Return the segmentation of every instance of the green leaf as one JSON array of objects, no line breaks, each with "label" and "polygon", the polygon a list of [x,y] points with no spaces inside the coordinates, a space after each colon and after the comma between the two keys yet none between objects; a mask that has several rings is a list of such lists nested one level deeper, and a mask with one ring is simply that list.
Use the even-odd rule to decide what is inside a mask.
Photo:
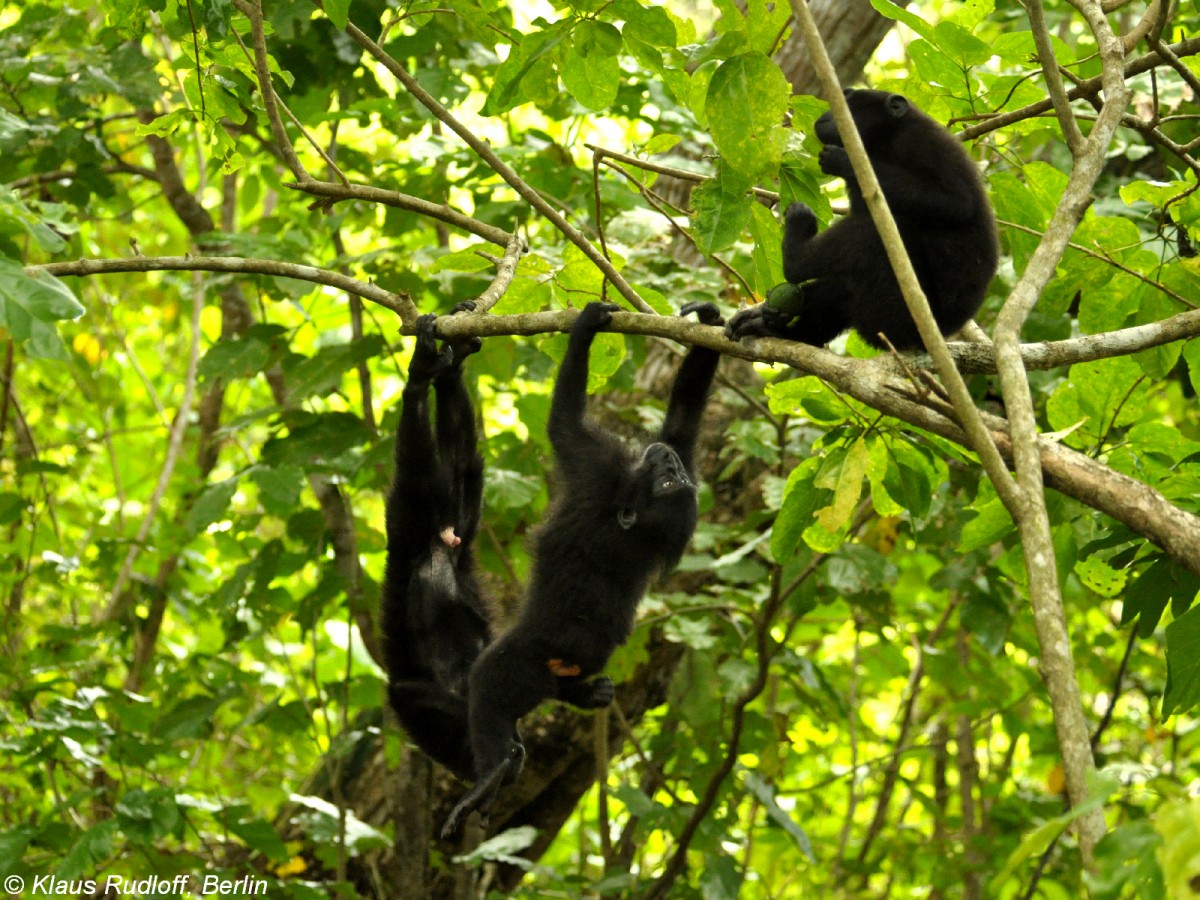
[{"label": "green leaf", "polygon": [[[69,233],[73,226],[70,222],[53,220],[50,216],[46,206],[53,210],[56,206],[39,204],[34,208],[12,193],[0,194],[0,224],[11,222],[35,240],[39,249],[50,255],[62,253],[67,246],[67,242],[59,232]],[[4,113],[0,112],[0,130],[2,126]]]},{"label": "green leaf", "polygon": [[746,769],[744,776],[746,784],[750,791],[763,805],[771,819],[782,827],[810,862],[816,863],[810,839],[804,829],[791,818],[779,805],[776,799],[776,794],[771,785],[765,781],[752,771]]},{"label": "green leaf", "polygon": [[908,440],[890,440],[888,444],[888,452],[894,462],[888,466],[883,478],[883,485],[888,495],[903,506],[913,516],[922,517],[928,514],[935,486],[944,480],[946,466],[940,461],[935,465],[928,454]]},{"label": "green leaf", "polygon": [[273,437],[264,444],[260,454],[261,461],[270,467],[286,463],[304,467],[316,461],[330,462],[353,448],[372,440],[374,436],[358,416],[344,412],[333,412],[317,414],[302,412],[290,412],[284,416],[290,427],[290,433],[282,437]]},{"label": "green leaf", "polygon": [[887,488],[886,480],[891,468],[899,465],[890,454],[886,440],[874,437],[868,442],[869,458],[867,474],[870,484],[871,496],[874,509],[882,516],[900,516],[907,508],[890,494]]},{"label": "green leaf", "polygon": [[963,0],[950,15],[950,20],[968,30],[972,30],[982,22],[995,11],[995,0]]},{"label": "green leaf", "polygon": [[553,65],[553,57],[558,48],[570,35],[569,26],[559,25],[547,30],[534,32],[525,36],[496,71],[492,88],[480,112],[486,116],[497,116],[527,102],[555,97],[558,87],[558,77]]},{"label": "green leaf", "polygon": [[385,346],[382,336],[378,334],[370,334],[355,342],[321,348],[314,356],[307,358],[291,358],[283,365],[287,379],[289,399],[295,401],[317,394],[324,395],[338,388],[345,372],[379,355]]},{"label": "green leaf", "polygon": [[490,465],[485,471],[485,507],[490,510],[499,511],[510,509],[520,509],[528,507],[542,492],[542,482],[539,478],[515,471]]},{"label": "green leaf", "polygon": [[592,20],[582,20],[578,25],[573,35],[573,45],[582,56],[601,55],[615,58],[623,49],[621,32],[611,23]]},{"label": "green leaf", "polygon": [[760,203],[750,203],[750,231],[754,244],[753,255],[754,273],[752,285],[757,296],[763,297],[771,287],[783,282],[782,263],[781,228],[773,213]]},{"label": "green leaf", "polygon": [[271,824],[260,817],[230,817],[224,821],[230,831],[236,835],[251,849],[278,863],[284,862],[290,858],[289,850]]},{"label": "green leaf", "polygon": [[933,42],[922,40],[915,40],[909,45],[908,52],[921,79],[929,84],[944,85],[953,83],[962,79],[962,70],[960,65]]},{"label": "green leaf", "polygon": [[778,169],[788,134],[781,124],[787,111],[791,94],[790,85],[776,63],[761,53],[751,52],[734,57],[721,64],[713,75],[707,93],[705,109],[713,139],[726,162],[745,177],[755,179],[773,174]]},{"label": "green leaf", "polygon": [[532,845],[537,836],[537,829],[532,826],[521,826],[508,829],[482,842],[471,853],[455,857],[455,861],[464,863],[483,861],[489,861],[515,865],[528,871],[534,865],[529,860],[516,855]]},{"label": "green leaf", "polygon": [[206,694],[201,694],[175,703],[161,716],[155,727],[156,736],[169,741],[201,738],[210,733],[213,717],[224,701],[218,697]]},{"label": "green leaf", "polygon": [[653,136],[642,148],[642,153],[648,156],[656,154],[668,152],[681,141],[681,136],[673,134],[660,133]]},{"label": "green leaf", "polygon": [[239,477],[233,477],[206,487],[198,497],[189,511],[184,523],[184,531],[189,536],[194,536],[224,516],[238,485]]},{"label": "green leaf", "polygon": [[1124,588],[1128,575],[1128,570],[1122,569],[1113,569],[1097,557],[1089,557],[1075,562],[1074,571],[1086,587],[1102,597],[1111,598],[1118,596]]},{"label": "green leaf", "polygon": [[1169,201],[1173,200],[1190,189],[1187,182],[1177,181],[1169,181],[1161,182],[1136,179],[1120,186],[1119,192],[1121,199],[1127,204],[1131,205],[1137,202],[1146,202],[1159,209],[1164,208]]},{"label": "green leaf", "polygon": [[896,576],[896,567],[884,556],[877,551],[863,544],[849,543],[843,546],[836,555],[827,562],[824,576],[827,586],[843,597],[868,594],[888,588]]},{"label": "green leaf", "polygon": [[281,325],[257,323],[239,337],[221,339],[210,347],[200,360],[198,370],[202,379],[211,380],[219,377],[226,380],[249,377],[265,370],[282,358],[287,350],[287,329]]},{"label": "green leaf", "polygon": [[990,46],[959,25],[949,21],[941,21],[934,28],[934,37],[939,48],[959,66],[965,68],[981,65],[989,60],[992,54]]},{"label": "green leaf", "polygon": [[1125,592],[1121,623],[1122,627],[1138,619],[1138,635],[1144,639],[1150,637],[1154,632],[1168,603],[1174,600],[1173,610],[1176,616],[1182,615],[1191,605],[1200,587],[1200,578],[1182,569],[1166,556],[1159,558],[1136,577]]},{"label": "green leaf", "polygon": [[276,467],[256,467],[251,474],[252,479],[258,488],[260,502],[268,512],[285,517],[297,508],[305,482],[303,470],[299,466],[284,465]]},{"label": "green leaf", "polygon": [[801,415],[818,425],[833,425],[842,423],[852,411],[844,398],[814,375],[769,384],[766,389],[770,411],[776,415]]},{"label": "green leaf", "polygon": [[6,877],[15,871],[23,857],[27,846],[38,834],[37,829],[29,826],[18,826],[0,834],[0,877]]},{"label": "green leaf", "polygon": [[715,178],[704,182],[692,192],[692,209],[691,232],[699,250],[707,255],[726,249],[741,238],[750,220],[752,206],[756,205],[747,192],[751,184],[750,180],[735,171],[722,160]]},{"label": "green leaf", "polygon": [[643,5],[635,0],[616,0],[612,5],[614,14],[628,23],[623,32],[623,36],[627,44],[634,35],[638,41],[654,47],[672,50],[676,47],[677,35],[676,26],[665,8],[653,5]]},{"label": "green leaf", "polygon": [[1164,719],[1170,715],[1187,713],[1200,704],[1200,607],[1194,607],[1166,627],[1167,651],[1167,677],[1161,713]]},{"label": "green leaf", "polygon": [[455,251],[446,253],[438,257],[427,270],[429,274],[436,274],[444,271],[471,272],[489,271],[494,268],[494,263],[482,256],[481,251],[489,252],[494,254],[494,246],[487,243],[479,243]]},{"label": "green leaf", "polygon": [[1011,536],[1015,527],[1011,517],[1003,503],[998,497],[994,498],[974,508],[977,515],[964,525],[957,549],[961,553],[968,553],[974,550],[989,546]]},{"label": "green leaf", "polygon": [[340,31],[345,30],[349,19],[349,9],[351,4],[351,0],[322,0],[321,7],[326,13],[336,28]]},{"label": "green leaf", "polygon": [[884,17],[903,23],[928,40],[933,40],[933,33],[931,28],[923,19],[888,0],[871,0],[872,7]]},{"label": "green leaf", "polygon": [[1162,839],[1162,845],[1158,849],[1156,855],[1161,866],[1165,889],[1163,896],[1185,898],[1195,893],[1195,884],[1197,860],[1200,856],[1200,798],[1186,797],[1162,805],[1155,819],[1154,827]]},{"label": "green leaf", "polygon": [[811,523],[818,505],[824,503],[829,495],[829,491],[815,487],[815,479],[821,463],[818,457],[809,457],[794,468],[788,478],[784,491],[783,500],[772,529],[771,548],[772,556],[777,561],[786,560],[793,555],[804,531]]},{"label": "green leaf", "polygon": [[32,319],[43,322],[78,319],[86,310],[67,287],[55,277],[44,273],[27,274],[22,266],[9,259],[0,258],[0,298],[8,308],[8,317],[0,315],[0,324],[17,331],[11,318],[16,308]]},{"label": "green leaf", "polygon": [[[595,37],[599,33],[603,23],[585,23],[575,33],[572,43],[564,46],[559,67],[559,75],[567,89],[580,104],[589,110],[604,110],[615,101],[620,84],[620,64],[617,55],[601,52],[605,42]],[[604,26],[614,31],[613,26]]]},{"label": "green leaf", "polygon": [[1083,424],[1065,438],[1071,446],[1090,448],[1112,440],[1114,429],[1133,422],[1144,413],[1146,397],[1149,387],[1138,364],[1128,357],[1115,357],[1101,360],[1076,364],[1069,369],[1069,378],[1057,388],[1047,403],[1047,417],[1053,430],[1064,431]]},{"label": "green leaf", "polygon": [[1085,881],[1094,900],[1115,900],[1122,897],[1138,897],[1147,900],[1167,896],[1163,881],[1163,872],[1155,855],[1165,843],[1155,828],[1161,828],[1169,816],[1168,807],[1159,810],[1154,822],[1144,820],[1127,822],[1114,828],[1097,844],[1095,853],[1096,869],[1085,875]]},{"label": "green leaf", "polygon": [[136,787],[121,798],[115,809],[122,832],[136,843],[147,845],[177,829],[182,817],[173,793],[162,789],[148,792]]}]

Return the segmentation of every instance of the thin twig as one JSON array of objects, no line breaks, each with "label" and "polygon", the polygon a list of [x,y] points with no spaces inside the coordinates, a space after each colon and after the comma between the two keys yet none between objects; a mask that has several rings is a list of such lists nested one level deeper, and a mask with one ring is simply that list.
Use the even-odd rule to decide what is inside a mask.
[{"label": "thin twig", "polygon": [[405,68],[353,24],[347,24],[346,33],[389,71],[413,97],[456,134],[494,171],[507,183],[535,210],[546,219],[590,260],[634,308],[653,315],[654,310],[636,291],[592,243],[519,176],[515,170],[501,159],[486,141],[482,140],[463,124],[435,98],[427,92]]}]

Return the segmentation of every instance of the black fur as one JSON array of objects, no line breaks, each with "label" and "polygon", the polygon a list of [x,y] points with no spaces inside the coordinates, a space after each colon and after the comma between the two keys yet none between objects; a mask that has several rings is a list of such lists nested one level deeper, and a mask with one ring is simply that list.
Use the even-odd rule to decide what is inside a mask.
[{"label": "black fur", "polygon": [[[661,434],[642,451],[637,453],[586,417],[588,356],[595,334],[608,323],[615,305],[594,303],[582,310],[572,327],[568,348],[556,381],[549,420],[549,435],[557,465],[556,503],[535,538],[534,566],[524,607],[516,624],[486,648],[470,673],[470,733],[478,781],[447,819],[442,836],[452,835],[472,808],[487,812],[503,779],[510,778],[515,723],[546,699],[554,698],[584,709],[605,707],[615,695],[611,680],[600,673],[615,649],[627,640],[634,623],[635,611],[652,577],[676,565],[698,520],[693,457],[701,417],[720,354],[695,346],[686,357],[675,380]],[[681,314],[695,311],[706,324],[722,324],[713,304],[688,304]]]},{"label": "black fur", "polygon": [[[477,451],[474,410],[462,380],[462,359],[479,349],[479,339],[456,341],[437,348],[432,314],[418,319],[417,343],[409,366],[395,448],[396,470],[386,509],[388,555],[381,604],[385,654],[389,677],[389,699],[405,730],[423,751],[465,780],[474,780],[475,772],[469,745],[467,705],[468,671],[491,636],[489,605],[480,594],[472,546],[480,520],[484,462]],[[436,436],[430,424],[429,388],[432,383],[437,399]]]},{"label": "black fur", "polygon": [[[855,122],[940,330],[947,335],[961,328],[979,309],[999,259],[995,221],[979,172],[961,144],[940,125],[900,96],[880,91],[854,90],[845,94]],[[793,202],[786,211],[782,251],[785,278],[802,289],[783,293],[783,303],[768,302],[738,312],[729,322],[726,335],[734,340],[753,335],[773,335],[820,346],[853,326],[868,343],[883,349],[882,332],[897,350],[924,346],[909,313],[830,113],[818,118],[815,132],[824,145],[819,160],[823,172],[845,178],[850,201],[850,213],[818,236],[815,214],[805,205]]]}]

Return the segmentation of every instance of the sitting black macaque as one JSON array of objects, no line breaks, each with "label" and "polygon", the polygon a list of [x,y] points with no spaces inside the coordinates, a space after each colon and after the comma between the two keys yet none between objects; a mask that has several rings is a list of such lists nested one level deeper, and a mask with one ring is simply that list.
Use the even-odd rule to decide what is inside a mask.
[{"label": "sitting black macaque", "polygon": [[[844,95],[941,333],[949,335],[966,324],[980,307],[999,260],[995,220],[981,178],[964,148],[945,128],[910,104],[904,96],[871,90],[849,90]],[[818,236],[816,216],[805,204],[791,203],[786,212],[782,247],[784,275],[796,290],[773,292],[767,302],[737,312],[725,330],[732,341],[745,336],[770,335],[821,346],[851,326],[872,346],[886,348],[880,332],[899,350],[924,347],[905,302],[830,112],[817,119],[815,132],[824,145],[818,161],[824,173],[845,178],[851,212]]]},{"label": "sitting black macaque", "polygon": [[[439,352],[435,335],[435,315],[424,315],[417,322],[417,345],[411,357],[395,444],[395,474],[386,509],[388,555],[381,602],[390,702],[408,734],[424,752],[467,781],[476,778],[468,734],[468,671],[491,637],[490,606],[481,595],[471,546],[480,520],[484,464],[477,450],[474,410],[462,380],[462,361],[481,346],[478,338],[447,342]],[[432,382],[437,398],[436,440],[430,422],[429,389]]]},{"label": "sitting black macaque", "polygon": [[[515,723],[544,700],[554,698],[584,709],[605,707],[614,697],[613,681],[600,673],[613,652],[632,632],[636,608],[653,576],[673,568],[684,551],[698,520],[693,458],[700,422],[720,354],[694,346],[684,360],[673,385],[661,434],[638,454],[586,417],[588,356],[594,337],[610,320],[614,305],[594,302],[581,311],[574,324],[553,393],[548,429],[557,468],[555,504],[535,537],[533,569],[526,600],[518,621],[485,649],[471,671],[469,683],[470,733],[478,781],[453,811],[442,829],[443,838],[452,835],[472,808],[488,813],[501,782],[512,777]],[[723,324],[713,303],[686,304],[680,315],[696,312],[704,324]]]}]

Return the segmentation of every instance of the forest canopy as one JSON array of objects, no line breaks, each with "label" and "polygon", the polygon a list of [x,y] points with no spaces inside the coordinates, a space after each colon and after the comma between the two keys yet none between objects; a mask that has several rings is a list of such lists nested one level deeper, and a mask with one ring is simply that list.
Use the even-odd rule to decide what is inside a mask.
[{"label": "forest canopy", "polygon": [[[1190,0],[891,0],[494,2],[489,0],[0,1],[0,642],[0,875],[13,895],[122,893],[215,893],[220,883],[281,897],[692,896],[1193,897],[1200,853],[1196,710],[1200,703],[1200,57],[1200,4]],[[526,771],[502,793],[489,827],[443,841],[438,828],[465,787],[414,749],[387,709],[378,610],[395,429],[418,315],[448,313],[466,299],[476,311],[438,319],[440,335],[484,338],[466,366],[487,471],[478,550],[484,583],[507,615],[519,607],[530,567],[530,538],[554,495],[547,427],[551,390],[577,310],[598,299],[620,305],[591,354],[592,412],[623,436],[659,428],[677,363],[689,345],[724,353],[699,445],[700,524],[677,570],[652,586],[631,637],[608,666],[617,700],[596,714],[548,704],[525,720]],[[980,170],[1000,228],[1001,263],[973,325],[920,353],[879,352],[853,332],[820,348],[769,337],[730,342],[719,329],[676,315],[688,302],[715,302],[727,317],[782,283],[781,215],[792,201],[811,206],[823,230],[847,212],[844,182],[822,173],[814,124],[852,86],[900,93],[958,138]],[[924,296],[900,268],[907,301],[919,318]]]}]

